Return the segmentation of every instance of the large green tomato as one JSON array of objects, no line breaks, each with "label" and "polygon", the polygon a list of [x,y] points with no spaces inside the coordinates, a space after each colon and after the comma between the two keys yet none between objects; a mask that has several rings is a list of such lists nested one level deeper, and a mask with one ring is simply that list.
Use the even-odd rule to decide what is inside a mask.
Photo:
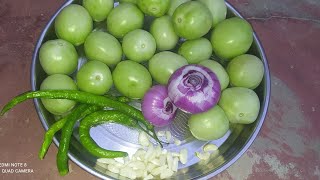
[{"label": "large green tomato", "polygon": [[252,90],[247,88],[239,87],[231,87],[233,88],[228,88],[223,91],[221,95],[219,103],[218,103],[225,112],[230,122],[232,123],[249,124],[253,122],[257,119],[259,112],[260,108],[260,104],[259,99],[256,93]]},{"label": "large green tomato", "polygon": [[68,75],[75,71],[77,67],[78,63],[78,55],[76,50],[72,44],[66,41],[61,39],[56,39],[58,40],[50,40],[44,43],[41,47],[39,53],[39,57],[40,63],[45,72],[49,75],[56,74],[64,74]]},{"label": "large green tomato", "polygon": [[91,16],[94,21],[99,22],[105,20],[112,9],[114,5],[114,0],[83,0],[83,5],[87,10]]},{"label": "large green tomato", "polygon": [[140,29],[143,27],[144,21],[144,15],[139,8],[135,5],[131,3],[122,3],[116,7],[112,10],[107,18],[107,30],[114,36],[118,38],[123,38],[127,33],[136,29]]},{"label": "large green tomato", "polygon": [[222,108],[217,105],[205,112],[191,115],[190,119],[188,121],[188,125],[191,132],[193,136],[199,140],[206,141],[214,140],[218,139],[222,137],[226,134],[229,129],[229,122],[227,117],[225,113]]},{"label": "large green tomato", "polygon": [[167,14],[171,16],[172,16],[176,8],[182,4],[191,0],[171,0],[170,3],[170,4]]},{"label": "large green tomato", "polygon": [[196,39],[201,37],[208,33],[212,26],[212,16],[210,11],[204,4],[197,1],[192,1],[181,4],[179,7],[176,8],[172,17],[173,21],[174,28],[177,35],[186,39]]},{"label": "large green tomato", "polygon": [[122,55],[122,48],[120,43],[116,38],[106,32],[96,31],[90,34],[87,38],[84,44],[84,48],[85,52],[86,55],[89,60],[97,60],[102,62],[106,64],[111,67],[112,66],[116,65],[117,63],[121,61]]},{"label": "large green tomato", "polygon": [[130,3],[137,4],[137,0],[118,0],[120,4],[121,3]]},{"label": "large green tomato", "polygon": [[229,75],[231,84],[233,86],[244,87],[252,89],[255,89],[261,82],[263,78],[264,72],[264,66],[261,60],[257,57],[253,55],[248,54],[244,54],[237,57],[233,59],[229,63],[227,67],[227,71]]},{"label": "large green tomato", "polygon": [[225,19],[226,19],[227,10],[227,6],[226,5],[225,0],[197,0],[203,3],[208,7],[211,12],[213,19],[212,27],[215,27],[217,24]]},{"label": "large green tomato", "polygon": [[63,39],[77,46],[83,44],[86,38],[92,30],[93,26],[92,18],[91,17],[87,10],[83,7],[79,5],[75,4],[71,4],[64,8],[55,19],[55,31],[58,38]]},{"label": "large green tomato", "polygon": [[222,90],[223,90],[228,87],[229,83],[229,78],[228,74],[222,65],[217,62],[213,60],[204,60],[206,61],[202,61],[198,64],[204,66],[208,68],[213,71],[216,75],[220,83],[221,89]]},{"label": "large green tomato", "polygon": [[218,24],[214,29],[211,36],[211,41],[214,52],[221,58],[228,60],[245,53],[248,51],[253,41],[253,31],[251,25],[245,20],[238,17],[233,17],[235,18],[230,18],[223,21]]},{"label": "large green tomato", "polygon": [[[42,82],[40,86],[40,90],[77,90],[77,87],[75,83],[69,76],[61,74],[56,74],[49,76]],[[48,99],[42,98],[41,100],[45,108],[51,113],[55,115],[62,115],[68,112],[75,106],[76,102],[71,100],[63,99]]]},{"label": "large green tomato", "polygon": [[154,54],[156,50],[156,42],[152,35],[148,32],[144,30],[140,29],[139,29],[132,31],[125,35],[122,43],[123,51],[127,58],[128,59],[138,62],[141,62],[149,60]]},{"label": "large green tomato", "polygon": [[150,59],[149,64],[149,70],[151,74],[155,81],[159,82],[158,83],[166,85],[167,84],[170,77],[177,69],[188,64],[187,60],[183,57],[179,55],[169,51],[164,51],[157,54],[156,54]]},{"label": "large green tomato", "polygon": [[103,63],[99,61],[89,61],[81,67],[76,76],[77,82],[77,84],[80,90],[91,93],[101,95],[105,94],[111,87],[113,83],[111,72],[108,66]]},{"label": "large green tomato", "polygon": [[144,95],[150,88],[152,84],[152,78],[148,70],[142,65],[136,62],[128,60],[124,61],[121,61],[116,67],[112,73],[114,84],[117,90],[125,96],[132,98],[141,99]]},{"label": "large green tomato", "polygon": [[209,40],[205,38],[198,38],[200,39],[189,40],[185,41],[181,46],[178,51],[179,54],[186,58],[189,64],[193,64],[198,63],[201,61],[209,59],[212,54],[212,48],[211,44]]},{"label": "large green tomato", "polygon": [[178,35],[175,32],[173,26],[172,21],[170,16],[163,16],[159,18],[156,18],[152,23],[150,28],[150,32],[153,36],[155,38],[157,49],[161,51],[173,49],[176,45],[179,39]]},{"label": "large green tomato", "polygon": [[137,3],[139,7],[145,14],[156,17],[160,17],[166,14],[168,10],[170,4],[170,0],[137,0]]}]

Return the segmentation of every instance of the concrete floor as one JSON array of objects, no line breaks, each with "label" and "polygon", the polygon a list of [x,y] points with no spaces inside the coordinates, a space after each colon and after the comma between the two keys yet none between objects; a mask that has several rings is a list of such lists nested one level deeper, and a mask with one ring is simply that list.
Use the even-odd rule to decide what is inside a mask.
[{"label": "concrete floor", "polygon": [[[320,54],[320,0],[229,0],[251,23],[263,44],[269,62],[272,75],[272,96],[268,115],[258,137],[246,153],[233,165],[213,179],[268,179],[302,179],[315,180],[320,179],[320,83],[320,64],[319,60]],[[1,84],[0,93],[0,107],[15,95],[31,89],[29,81],[31,60],[34,46],[41,31],[56,9],[62,4],[63,0],[50,1],[46,0],[0,0],[0,80]],[[27,174],[7,174],[0,172],[0,179],[95,179],[96,178],[81,169],[71,162],[71,173],[62,178],[58,175],[55,163],[56,147],[51,147],[44,161],[38,160],[37,153],[42,141],[44,131],[36,113],[32,100],[18,106],[8,113],[5,118],[0,119],[0,170],[3,163],[23,163],[28,168],[33,169],[33,173]]]}]

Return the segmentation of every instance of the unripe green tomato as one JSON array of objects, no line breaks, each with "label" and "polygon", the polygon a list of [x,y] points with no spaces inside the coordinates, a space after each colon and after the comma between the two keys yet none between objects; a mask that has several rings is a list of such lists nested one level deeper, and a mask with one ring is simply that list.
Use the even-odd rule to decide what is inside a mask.
[{"label": "unripe green tomato", "polygon": [[150,32],[153,36],[155,38],[157,49],[161,51],[169,50],[173,49],[176,45],[179,39],[178,35],[175,32],[173,26],[172,21],[170,16],[161,16],[163,17],[156,18],[152,23],[150,28]]},{"label": "unripe green tomato", "polygon": [[146,14],[152,16],[156,17],[160,17],[166,14],[168,10],[170,4],[170,0],[137,0],[138,7]]},{"label": "unripe green tomato", "polygon": [[208,68],[214,72],[216,74],[219,81],[220,82],[221,90],[223,90],[227,88],[229,84],[229,78],[228,74],[223,66],[217,62],[213,60],[205,60],[200,62],[199,65],[202,65]]},{"label": "unripe green tomato", "polygon": [[205,38],[198,38],[200,39],[189,40],[185,41],[181,46],[178,51],[179,54],[186,58],[189,64],[193,64],[201,62],[201,61],[209,59],[212,54],[212,47],[210,41]]},{"label": "unripe green tomato", "polygon": [[248,124],[252,123],[257,119],[259,112],[260,108],[260,104],[259,99],[256,93],[252,90],[247,88],[239,87],[231,87],[233,88],[228,88],[223,91],[220,98],[219,105],[225,112],[228,118],[231,123]]},{"label": "unripe green tomato", "polygon": [[226,19],[227,10],[227,6],[226,5],[225,0],[197,0],[200,2],[205,4],[209,9],[212,15],[213,19],[212,27],[215,27],[217,24],[225,19]]},{"label": "unripe green tomato", "polygon": [[49,75],[56,74],[64,74],[68,75],[75,71],[77,67],[78,63],[78,56],[77,52],[75,48],[72,44],[67,41],[61,39],[57,39],[55,40],[50,40],[44,43],[41,47],[39,53],[39,57],[40,63],[45,72]]},{"label": "unripe green tomato", "polygon": [[201,37],[208,33],[212,26],[212,16],[210,11],[204,4],[197,1],[191,1],[182,4],[178,7],[177,7],[172,16],[174,28],[177,35],[184,38],[189,40],[194,39],[200,38]]},{"label": "unripe green tomato", "polygon": [[237,57],[233,59],[229,63],[227,67],[227,71],[229,75],[230,79],[230,82],[232,86],[243,87],[254,89],[260,84],[263,78],[264,72],[264,66],[261,60],[257,57],[253,55],[248,54],[244,54]]},{"label": "unripe green tomato", "polygon": [[121,3],[130,3],[137,4],[137,0],[118,0],[120,4]]},{"label": "unripe green tomato", "polygon": [[[55,74],[49,76],[42,82],[40,86],[40,90],[77,90],[77,87],[74,81],[69,76],[61,74]],[[51,113],[55,115],[62,115],[70,111],[76,104],[76,102],[71,100],[63,99],[48,99],[42,98],[41,100],[45,108]]]},{"label": "unripe green tomato", "polygon": [[125,96],[129,97],[130,98],[141,99],[144,95],[150,88],[152,84],[152,79],[150,74],[148,70],[142,65],[136,62],[128,60],[127,60],[119,62],[116,67],[112,73],[114,84],[117,90]]},{"label": "unripe green tomato", "polygon": [[234,17],[225,20],[219,23],[214,29],[211,36],[211,41],[213,49],[216,55],[217,55],[221,58],[226,60],[230,60],[235,57],[243,54],[247,52],[251,46],[253,39],[253,31],[251,25],[245,20],[238,17]]},{"label": "unripe green tomato", "polygon": [[76,46],[83,44],[86,38],[92,30],[93,26],[92,18],[86,9],[80,5],[75,4],[71,4],[64,8],[55,19],[55,31],[58,38],[63,39],[71,43]]},{"label": "unripe green tomato", "polygon": [[122,43],[123,51],[127,58],[128,59],[138,62],[141,62],[149,60],[154,54],[156,50],[156,42],[152,35],[148,32],[144,30],[140,29],[139,29],[132,31],[125,35]]},{"label": "unripe green tomato", "polygon": [[122,3],[118,5],[118,6],[111,10],[111,11],[107,18],[107,29],[109,33],[110,33],[117,38],[123,38],[127,33],[136,29],[140,29],[143,27],[144,21],[144,15],[139,8],[135,5],[131,3]]},{"label": "unripe green tomato", "polygon": [[108,66],[105,64],[99,61],[89,61],[81,67],[76,76],[77,82],[77,84],[80,90],[91,93],[101,95],[105,94],[111,87],[113,83],[111,72]]},{"label": "unripe green tomato", "polygon": [[114,4],[114,0],[83,0],[83,5],[87,10],[91,16],[94,21],[99,22],[105,20],[110,12],[113,8]]},{"label": "unripe green tomato", "polygon": [[168,51],[164,51],[154,55],[150,60],[149,63],[149,70],[153,78],[159,83],[165,85],[167,84],[170,77],[176,70],[188,64],[187,60],[182,56],[172,52]]},{"label": "unripe green tomato", "polygon": [[167,14],[171,16],[172,16],[176,8],[182,4],[191,0],[171,0],[170,3],[170,4]]},{"label": "unripe green tomato", "polygon": [[86,56],[89,60],[97,60],[102,62],[106,64],[111,67],[112,66],[116,65],[117,63],[121,61],[122,55],[122,48],[120,43],[116,38],[109,34],[105,32],[97,31],[93,31],[87,38],[84,44],[84,48]]},{"label": "unripe green tomato", "polygon": [[199,140],[206,141],[214,140],[218,139],[222,137],[226,134],[229,129],[229,122],[227,117],[225,113],[222,108],[217,105],[205,112],[191,115],[190,119],[188,121],[188,125],[191,132],[193,136]]}]

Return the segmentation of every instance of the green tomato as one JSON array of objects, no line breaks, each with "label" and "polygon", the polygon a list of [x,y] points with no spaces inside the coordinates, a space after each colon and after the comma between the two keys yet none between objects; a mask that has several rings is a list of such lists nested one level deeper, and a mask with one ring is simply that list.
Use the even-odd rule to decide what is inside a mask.
[{"label": "green tomato", "polygon": [[[77,87],[74,81],[69,76],[61,74],[55,74],[49,76],[42,82],[40,86],[40,90],[77,90]],[[46,99],[42,98],[41,100],[45,108],[51,113],[55,115],[62,115],[68,112],[75,106],[76,102],[71,100],[63,99]]]},{"label": "green tomato", "polygon": [[70,43],[66,41],[61,39],[56,39],[58,40],[50,40],[44,43],[41,47],[39,53],[39,57],[40,63],[45,72],[49,75],[56,74],[64,74],[68,75],[75,71],[77,67],[78,63],[78,55],[76,50],[74,46]]},{"label": "green tomato", "polygon": [[231,84],[233,86],[244,87],[252,89],[255,89],[261,82],[263,78],[264,72],[264,66],[261,60],[257,57],[253,55],[248,54],[244,54],[237,57],[231,60],[227,67],[227,71],[229,75]]},{"label": "green tomato", "polygon": [[181,46],[178,51],[179,54],[186,58],[189,64],[193,64],[198,63],[201,61],[209,59],[212,54],[212,48],[211,44],[209,40],[205,38],[198,38],[200,39],[189,40],[185,41]]},{"label": "green tomato", "polygon": [[186,39],[196,39],[201,37],[208,33],[212,26],[212,16],[210,11],[204,4],[197,1],[192,1],[181,4],[179,7],[176,8],[172,17],[173,21],[174,28],[177,35]]},{"label": "green tomato", "polygon": [[229,122],[227,117],[225,113],[222,108],[217,105],[205,112],[191,115],[190,119],[188,121],[188,125],[191,132],[194,137],[199,140],[206,141],[214,140],[218,139],[222,137],[226,134],[229,129]]},{"label": "green tomato", "polygon": [[245,20],[238,17],[233,17],[235,18],[230,18],[223,21],[216,26],[213,31],[211,37],[211,41],[213,49],[213,50],[219,57],[227,60],[243,54],[247,52],[249,49],[253,41],[253,31],[251,25]]},{"label": "green tomato", "polygon": [[117,90],[125,96],[132,98],[141,99],[144,95],[150,88],[152,84],[152,79],[150,74],[148,70],[142,65],[136,62],[128,60],[124,61],[122,61],[117,65],[112,74],[114,84]]},{"label": "green tomato", "polygon": [[186,2],[188,2],[191,0],[171,0],[169,8],[167,14],[171,16],[172,16],[176,8],[182,4]]},{"label": "green tomato", "polygon": [[136,29],[140,29],[143,27],[144,21],[144,15],[139,9],[137,6],[131,3],[122,3],[116,7],[112,10],[107,18],[107,30],[114,36],[118,38],[123,38],[127,33]]},{"label": "green tomato", "polygon": [[138,62],[141,62],[149,60],[154,54],[156,50],[156,42],[152,35],[148,32],[144,30],[140,29],[139,29],[132,31],[125,35],[123,39],[122,45],[124,54],[125,54],[128,59]]},{"label": "green tomato", "polygon": [[119,3],[130,3],[137,4],[137,0],[119,0]]},{"label": "green tomato", "polygon": [[105,94],[111,87],[113,83],[111,72],[108,66],[103,63],[99,61],[89,61],[81,67],[76,76],[77,82],[77,84],[80,90],[91,93],[101,95]]},{"label": "green tomato", "polygon": [[79,5],[75,4],[71,4],[64,8],[55,19],[55,31],[58,38],[63,39],[77,46],[83,44],[86,38],[92,30],[93,26],[92,18],[91,17],[87,10],[83,7]]},{"label": "green tomato", "polygon": [[165,85],[167,84],[170,77],[177,69],[188,64],[187,60],[183,57],[179,55],[169,51],[164,51],[154,55],[150,60],[149,63],[149,70],[154,80],[161,84]]},{"label": "green tomato", "polygon": [[122,48],[120,43],[116,38],[106,32],[96,31],[90,34],[87,38],[84,44],[84,48],[85,52],[86,55],[89,60],[97,60],[102,62],[110,66],[116,65],[117,63],[121,61],[122,55]]},{"label": "green tomato", "polygon": [[217,62],[213,60],[204,60],[206,61],[202,61],[198,64],[204,66],[208,68],[213,71],[216,75],[220,83],[221,89],[222,90],[223,90],[228,87],[229,83],[229,78],[228,74],[222,65]]},{"label": "green tomato", "polygon": [[166,14],[168,10],[170,4],[170,0],[137,0],[138,7],[146,14],[151,16],[160,17]]},{"label": "green tomato", "polygon": [[207,6],[211,12],[213,19],[212,27],[214,27],[220,22],[226,19],[227,10],[227,6],[226,5],[225,0],[197,0],[199,1]]},{"label": "green tomato", "polygon": [[106,19],[108,15],[113,8],[114,4],[114,0],[83,0],[83,5],[87,10],[91,16],[94,21],[99,22],[100,22]]},{"label": "green tomato", "polygon": [[157,49],[161,51],[173,49],[176,45],[179,39],[178,35],[175,32],[173,26],[172,21],[170,16],[163,16],[159,18],[156,18],[152,23],[150,28],[150,32],[153,36],[155,38]]},{"label": "green tomato", "polygon": [[248,124],[252,123],[253,122],[257,119],[259,112],[260,108],[260,104],[259,99],[256,93],[252,90],[247,88],[239,87],[231,87],[233,88],[228,88],[223,91],[220,98],[219,104],[221,107],[225,112],[228,118],[231,123]]}]

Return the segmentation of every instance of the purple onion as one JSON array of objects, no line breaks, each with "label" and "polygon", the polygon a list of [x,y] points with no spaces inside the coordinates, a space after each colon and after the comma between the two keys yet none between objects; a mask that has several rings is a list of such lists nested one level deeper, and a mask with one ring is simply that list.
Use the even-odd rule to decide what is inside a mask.
[{"label": "purple onion", "polygon": [[175,117],[177,108],[172,102],[170,98],[168,96],[168,92],[166,87],[162,85],[158,85],[154,86],[150,89],[148,91],[144,96],[142,103],[142,112],[146,120],[147,119],[153,125],[158,127],[162,127],[167,125],[171,123]]},{"label": "purple onion", "polygon": [[187,65],[180,68],[173,73],[170,78],[168,84],[168,95],[175,105],[180,109],[185,112],[194,114],[204,112],[210,109],[218,103],[220,96],[221,87],[216,74],[209,69],[203,66],[197,65]]}]

